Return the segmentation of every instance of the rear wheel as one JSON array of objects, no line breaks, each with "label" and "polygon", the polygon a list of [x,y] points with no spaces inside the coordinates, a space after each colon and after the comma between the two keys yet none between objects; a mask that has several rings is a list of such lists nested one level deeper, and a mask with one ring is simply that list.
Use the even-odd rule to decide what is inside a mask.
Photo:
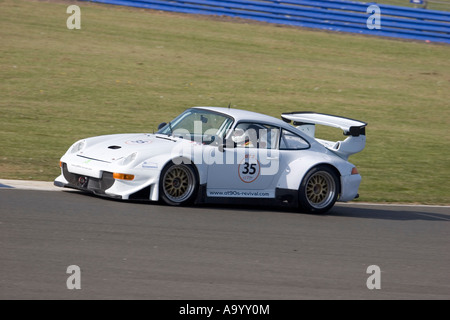
[{"label": "rear wheel", "polygon": [[190,165],[181,164],[177,165],[173,164],[174,165],[168,165],[162,172],[160,180],[160,191],[161,199],[167,204],[175,206],[185,205],[193,201],[198,188],[197,177],[194,168]]},{"label": "rear wheel", "polygon": [[300,186],[299,195],[300,208],[304,211],[312,213],[323,213],[332,208],[337,200],[339,193],[339,179],[335,172],[330,167],[321,165],[313,168],[306,174]]}]

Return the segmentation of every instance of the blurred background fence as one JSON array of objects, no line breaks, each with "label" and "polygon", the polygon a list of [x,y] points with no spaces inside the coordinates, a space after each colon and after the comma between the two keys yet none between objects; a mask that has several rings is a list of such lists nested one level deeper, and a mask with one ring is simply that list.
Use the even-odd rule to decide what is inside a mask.
[{"label": "blurred background fence", "polygon": [[[109,0],[83,0],[94,2],[128,6],[158,10],[196,14],[225,16],[256,20],[264,22],[327,30],[331,31],[346,32],[429,41],[450,43],[450,12],[380,4],[345,1],[338,0],[334,1],[324,0],[319,1],[301,0],[261,1],[245,0],[212,1],[208,0]],[[378,12],[368,7],[375,4],[380,10],[379,28],[374,28],[374,13]]]}]

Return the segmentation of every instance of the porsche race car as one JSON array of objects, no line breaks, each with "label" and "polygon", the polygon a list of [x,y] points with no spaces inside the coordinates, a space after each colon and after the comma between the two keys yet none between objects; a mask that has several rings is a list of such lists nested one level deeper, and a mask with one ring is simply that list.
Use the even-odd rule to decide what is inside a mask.
[{"label": "porsche race car", "polygon": [[[311,112],[282,113],[281,119],[249,111],[228,108],[208,107],[194,107],[188,109],[171,121],[160,125],[156,133],[114,134],[83,139],[74,143],[60,159],[61,175],[54,180],[55,186],[73,188],[101,196],[127,200],[162,201],[167,204],[175,206],[204,203],[262,204],[295,207],[304,212],[323,213],[332,208],[336,201],[349,201],[357,198],[361,177],[355,166],[347,160],[350,156],[363,150],[366,142],[365,128],[367,123],[352,119]],[[346,137],[343,141],[331,141],[315,138],[316,124],[340,128]]]}]

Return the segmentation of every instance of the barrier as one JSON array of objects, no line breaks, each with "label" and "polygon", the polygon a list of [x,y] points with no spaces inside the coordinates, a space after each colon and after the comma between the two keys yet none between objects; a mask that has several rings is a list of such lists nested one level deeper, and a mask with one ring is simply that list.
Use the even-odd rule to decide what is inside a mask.
[{"label": "barrier", "polygon": [[368,5],[376,4],[337,0],[333,1],[329,0],[312,1],[308,0],[231,0],[227,1],[207,0],[82,0],[86,1],[159,10],[194,14],[219,15],[249,19],[272,23],[342,32],[348,32],[381,36],[450,43],[450,12],[377,4],[381,11],[380,29],[368,29],[367,22],[372,13],[367,13]]}]

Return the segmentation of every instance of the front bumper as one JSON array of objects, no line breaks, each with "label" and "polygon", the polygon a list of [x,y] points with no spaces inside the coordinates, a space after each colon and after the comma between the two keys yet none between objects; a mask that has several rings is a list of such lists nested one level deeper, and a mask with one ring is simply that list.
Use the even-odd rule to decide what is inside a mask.
[{"label": "front bumper", "polygon": [[54,185],[60,187],[66,187],[80,190],[93,193],[97,195],[110,197],[111,198],[122,199],[121,195],[106,193],[106,190],[110,189],[113,185],[115,183],[115,179],[113,177],[113,173],[109,172],[103,172],[100,178],[93,177],[69,172],[66,163],[62,163],[62,174],[54,181]]},{"label": "front bumper", "polygon": [[54,182],[54,186],[71,188],[80,190],[101,196],[111,198],[127,200],[158,201],[159,197],[158,187],[159,175],[159,169],[138,168],[128,169],[126,173],[136,175],[132,181],[113,178],[113,173],[123,169],[96,161],[91,161],[88,163],[81,163],[73,161],[67,162],[62,159],[61,164],[61,175],[56,178]]}]

